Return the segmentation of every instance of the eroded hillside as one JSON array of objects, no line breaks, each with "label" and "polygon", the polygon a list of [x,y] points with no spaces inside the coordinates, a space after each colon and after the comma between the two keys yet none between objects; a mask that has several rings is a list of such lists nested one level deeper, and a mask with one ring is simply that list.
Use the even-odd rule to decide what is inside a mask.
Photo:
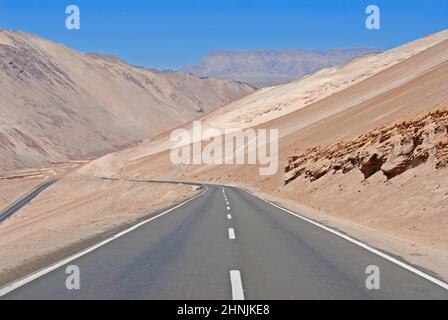
[{"label": "eroded hillside", "polygon": [[338,172],[347,173],[353,170],[359,170],[366,179],[378,172],[382,173],[386,178],[390,179],[424,163],[429,162],[437,169],[447,166],[448,160],[448,108],[442,108],[415,119],[377,128],[352,140],[342,141],[332,145],[322,145],[307,149],[304,153],[289,157],[285,170],[284,181],[286,185],[301,175],[312,182],[327,174],[332,174]]},{"label": "eroded hillside", "polygon": [[200,78],[184,72],[168,71],[164,72],[132,66],[119,59],[103,55],[85,54],[33,35],[21,32],[0,30],[0,170],[40,166],[51,163],[97,156],[120,149],[140,140],[149,138],[187,122],[254,91],[253,86],[235,81],[212,78]]}]

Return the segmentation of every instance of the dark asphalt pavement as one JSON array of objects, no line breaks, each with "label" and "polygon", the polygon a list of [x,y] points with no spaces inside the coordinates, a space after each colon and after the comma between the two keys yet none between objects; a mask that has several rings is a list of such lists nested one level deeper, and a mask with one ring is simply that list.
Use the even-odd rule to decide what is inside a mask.
[{"label": "dark asphalt pavement", "polygon": [[[300,219],[238,188],[213,186],[209,186],[204,194],[85,255],[68,264],[78,266],[80,271],[80,290],[68,290],[65,285],[67,275],[63,266],[5,295],[1,299],[232,299],[232,294],[238,294],[238,282],[231,284],[230,270],[239,270],[243,297],[249,299],[448,299],[448,291],[410,271],[338,236]],[[366,268],[371,265],[378,266],[380,271],[380,290],[370,290],[366,288]],[[233,228],[235,239],[230,239],[229,228]]]}]

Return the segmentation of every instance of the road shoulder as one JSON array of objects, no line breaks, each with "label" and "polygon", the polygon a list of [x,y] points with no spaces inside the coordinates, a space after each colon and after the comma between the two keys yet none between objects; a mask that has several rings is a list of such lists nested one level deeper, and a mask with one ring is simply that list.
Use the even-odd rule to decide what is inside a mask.
[{"label": "road shoulder", "polygon": [[[65,179],[58,182],[46,190],[39,196],[0,226],[0,285],[3,285],[97,243],[136,224],[160,213],[198,194],[199,190],[187,185],[147,183],[124,181],[105,181],[97,179],[78,179]],[[60,198],[61,194],[69,195],[68,190],[77,190],[75,194],[70,197]]]}]

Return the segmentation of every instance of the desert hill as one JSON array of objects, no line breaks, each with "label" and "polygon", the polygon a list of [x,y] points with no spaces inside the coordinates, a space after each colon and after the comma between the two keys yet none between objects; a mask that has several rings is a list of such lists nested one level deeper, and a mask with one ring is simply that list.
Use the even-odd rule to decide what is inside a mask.
[{"label": "desert hill", "polygon": [[96,156],[122,148],[142,139],[146,139],[191,120],[254,91],[253,87],[247,84],[229,80],[209,78],[203,79],[184,72],[162,72],[132,66],[115,57],[97,54],[85,54],[34,35],[16,31],[0,30],[0,170],[39,166],[51,163]]},{"label": "desert hill", "polygon": [[[204,127],[237,130],[260,127],[265,128],[278,128],[280,136],[280,160],[285,164],[292,150],[329,142],[345,137],[354,137],[386,121],[392,121],[403,116],[431,110],[446,99],[446,84],[443,80],[447,54],[448,31],[443,31],[379,54],[361,57],[344,65],[322,70],[316,73],[284,85],[261,89],[236,101],[222,107],[200,118]],[[137,146],[107,156],[91,163],[84,170],[106,175],[123,170],[132,170],[132,166],[163,151],[168,152],[174,145],[170,140],[170,131],[150,141],[146,141]],[[183,126],[191,131],[191,124]],[[330,134],[330,127],[335,132]],[[189,171],[189,167],[181,170]]]}]

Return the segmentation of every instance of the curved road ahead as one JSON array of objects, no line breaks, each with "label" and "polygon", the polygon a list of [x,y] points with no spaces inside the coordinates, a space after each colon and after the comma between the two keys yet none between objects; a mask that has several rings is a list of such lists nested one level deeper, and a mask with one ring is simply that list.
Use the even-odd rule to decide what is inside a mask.
[{"label": "curved road ahead", "polygon": [[[282,210],[238,188],[208,186],[203,194],[111,241],[31,281],[4,295],[4,299],[244,299],[448,299],[448,290],[364,248]],[[65,265],[77,265],[80,271],[80,290],[66,290]],[[368,290],[365,284],[367,276],[366,268],[371,265],[378,266],[380,271],[380,290]],[[3,288],[2,295],[10,289]]]},{"label": "curved road ahead", "polygon": [[39,184],[30,191],[21,197],[6,208],[4,210],[0,211],[0,223],[5,220],[13,214],[19,210],[27,204],[44,190],[50,186],[57,181],[56,179],[52,179],[52,180],[45,181]]}]

